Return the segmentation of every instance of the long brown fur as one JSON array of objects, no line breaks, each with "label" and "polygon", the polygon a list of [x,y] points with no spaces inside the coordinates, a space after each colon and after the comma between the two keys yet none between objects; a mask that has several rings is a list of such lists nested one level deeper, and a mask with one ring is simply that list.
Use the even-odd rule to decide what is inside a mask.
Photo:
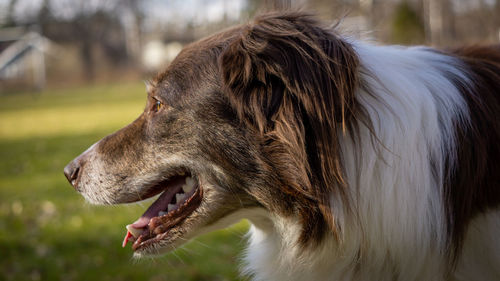
[{"label": "long brown fur", "polygon": [[455,85],[460,89],[469,108],[470,120],[470,128],[464,128],[462,124],[456,127],[458,143],[456,170],[450,172],[444,187],[444,191],[450,239],[454,243],[450,253],[456,257],[460,252],[468,224],[477,214],[499,206],[500,201],[500,69],[500,46],[477,46],[461,48],[450,52],[464,62],[471,84],[467,84],[463,81],[454,81]]},{"label": "long brown fur", "polygon": [[223,53],[220,60],[222,74],[227,88],[229,99],[241,120],[254,127],[266,140],[267,145],[262,148],[269,157],[274,167],[285,181],[281,184],[286,193],[303,203],[299,212],[302,216],[303,224],[309,226],[301,236],[304,241],[317,236],[325,231],[322,223],[312,224],[307,222],[327,222],[334,233],[338,234],[331,211],[329,199],[332,193],[348,202],[342,166],[339,158],[330,156],[340,155],[338,140],[338,130],[332,128],[345,129],[345,123],[351,119],[356,110],[356,103],[354,95],[358,81],[357,70],[359,63],[351,46],[324,29],[310,16],[291,14],[270,14],[256,19],[254,23],[242,29],[240,36],[229,45]]}]

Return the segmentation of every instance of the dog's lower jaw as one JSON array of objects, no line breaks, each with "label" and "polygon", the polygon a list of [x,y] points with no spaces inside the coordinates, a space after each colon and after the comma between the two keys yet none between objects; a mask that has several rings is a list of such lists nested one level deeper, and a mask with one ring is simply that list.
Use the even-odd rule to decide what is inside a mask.
[{"label": "dog's lower jaw", "polygon": [[[269,213],[264,209],[260,207],[253,207],[249,208],[244,208],[233,212],[219,219],[212,223],[200,226],[191,225],[191,228],[184,228],[180,235],[173,237],[167,237],[163,240],[155,244],[145,248],[140,248],[134,251],[134,258],[140,258],[160,256],[174,250],[198,236],[229,227],[243,219],[248,219],[252,222],[257,222],[261,225],[271,226],[271,222],[269,218]],[[198,223],[194,222],[192,224],[201,224],[199,219]]]}]

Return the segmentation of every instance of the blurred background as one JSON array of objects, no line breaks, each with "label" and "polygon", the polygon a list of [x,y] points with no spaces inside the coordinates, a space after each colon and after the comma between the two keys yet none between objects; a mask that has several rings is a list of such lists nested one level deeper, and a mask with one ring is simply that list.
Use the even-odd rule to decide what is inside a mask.
[{"label": "blurred background", "polygon": [[371,41],[394,44],[425,44],[439,47],[478,43],[498,43],[500,39],[500,0],[210,0],[0,0],[0,280],[245,280],[237,273],[248,223],[244,221],[228,229],[206,235],[161,258],[133,261],[130,248],[121,249],[121,240],[125,232],[124,226],[140,216],[149,203],[114,206],[88,206],[66,181],[61,171],[66,163],[104,136],[131,122],[142,111],[145,101],[145,87],[142,81],[165,68],[185,44],[234,24],[246,22],[259,12],[273,9],[304,8],[315,12],[323,19],[333,23],[342,18],[339,28],[348,36]]}]

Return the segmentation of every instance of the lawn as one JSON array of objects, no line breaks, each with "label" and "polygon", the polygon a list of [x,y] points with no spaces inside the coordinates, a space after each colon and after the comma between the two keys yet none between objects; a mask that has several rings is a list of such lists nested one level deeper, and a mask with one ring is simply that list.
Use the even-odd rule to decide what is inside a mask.
[{"label": "lawn", "polygon": [[0,97],[0,280],[210,280],[239,280],[238,265],[244,242],[242,238],[249,225],[244,221],[230,228],[203,236],[175,251],[160,258],[140,260],[133,259],[130,247],[122,248],[121,243],[125,230],[124,226],[138,218],[147,207],[148,203],[113,206],[93,206],[85,203],[82,197],[74,191],[63,176],[62,170],[67,163],[99,139],[132,121],[142,111],[145,101],[144,85],[140,83],[126,83],[118,85],[92,86],[75,89],[48,91],[40,93],[24,93]]}]

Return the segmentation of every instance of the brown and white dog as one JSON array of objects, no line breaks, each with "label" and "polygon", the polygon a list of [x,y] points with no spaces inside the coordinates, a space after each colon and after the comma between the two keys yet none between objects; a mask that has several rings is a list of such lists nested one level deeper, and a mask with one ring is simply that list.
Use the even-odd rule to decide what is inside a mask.
[{"label": "brown and white dog", "polygon": [[246,256],[247,273],[259,280],[500,280],[500,47],[476,47],[445,51],[421,47],[410,48],[370,45],[342,37],[307,14],[289,12],[263,15],[251,23],[227,30],[187,46],[163,73],[157,76],[148,87],[147,105],[143,113],[133,123],[98,142],[70,163],[64,170],[69,181],[91,203],[114,204],[138,201],[160,194],[158,198],[136,222],[128,226],[129,232],[124,242],[132,241],[136,256],[164,253],[200,234],[227,226],[245,217],[252,222]]}]

